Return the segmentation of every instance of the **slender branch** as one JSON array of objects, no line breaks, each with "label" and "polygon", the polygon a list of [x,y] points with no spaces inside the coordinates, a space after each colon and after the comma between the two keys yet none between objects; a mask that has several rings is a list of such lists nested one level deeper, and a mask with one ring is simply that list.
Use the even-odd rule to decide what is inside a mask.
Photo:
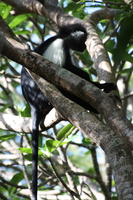
[{"label": "slender branch", "polygon": [[[58,151],[60,156],[62,160],[62,164],[64,167],[66,176],[68,180],[69,186],[69,187],[73,189],[74,192],[78,195],[78,199],[81,200],[77,187],[74,181],[73,173],[72,170],[69,165],[67,161],[67,155],[66,155],[63,147],[62,146],[58,148]],[[53,128],[54,132],[53,130],[54,133],[55,139],[57,134],[56,132],[55,134],[56,130],[57,129]]]},{"label": "slender branch", "polygon": [[104,194],[107,200],[111,200],[112,199],[110,195],[109,191],[102,179],[101,173],[100,173],[98,161],[97,162],[96,148],[94,149],[92,149],[91,152],[93,162],[94,168],[96,175],[96,179],[99,183]]},{"label": "slender branch", "polygon": [[18,185],[9,181],[5,180],[4,178],[0,176],[0,180],[2,181],[6,184],[12,186],[16,188],[25,189],[27,189],[27,187]]},{"label": "slender branch", "polygon": [[131,92],[130,93],[125,95],[122,97],[120,98],[123,100],[129,98],[133,96],[133,91]]},{"label": "slender branch", "polygon": [[[30,198],[32,199],[32,193],[31,186],[28,176],[25,164],[24,159],[24,157],[22,153],[21,152],[21,156],[22,162],[23,172],[25,179],[27,183],[30,194]],[[20,146],[22,147],[23,140],[23,136],[21,136],[21,143],[20,141],[21,145]]]},{"label": "slender branch", "polygon": [[70,189],[62,179],[58,173],[50,157],[49,159],[50,163],[54,171],[56,176],[62,184],[70,194],[72,197],[74,196],[78,198],[78,196],[75,192]]}]

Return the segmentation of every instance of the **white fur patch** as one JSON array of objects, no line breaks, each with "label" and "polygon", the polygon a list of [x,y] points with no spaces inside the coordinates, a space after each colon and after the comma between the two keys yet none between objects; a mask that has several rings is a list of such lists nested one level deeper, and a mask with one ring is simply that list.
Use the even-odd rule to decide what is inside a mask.
[{"label": "white fur patch", "polygon": [[63,39],[56,39],[55,41],[51,43],[47,49],[43,54],[44,57],[52,62],[57,65],[61,67],[64,65],[66,58],[63,47],[63,43],[64,43]]}]

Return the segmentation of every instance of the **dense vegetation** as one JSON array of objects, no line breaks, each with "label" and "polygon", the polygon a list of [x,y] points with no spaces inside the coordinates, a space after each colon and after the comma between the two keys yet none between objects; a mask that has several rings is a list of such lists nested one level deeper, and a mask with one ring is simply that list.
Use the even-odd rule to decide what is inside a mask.
[{"label": "dense vegetation", "polygon": [[[87,48],[82,54],[76,52],[72,52],[73,60],[77,66],[82,67],[86,72],[90,74],[91,79],[95,81],[113,82],[117,84],[118,92],[114,91],[110,94],[106,94],[88,83],[86,87],[82,89],[78,83],[79,80],[75,77],[74,82],[68,74],[66,80],[57,67],[54,72],[61,78],[54,79],[52,72],[54,66],[50,65],[49,74],[46,74],[45,63],[40,66],[44,67],[44,74],[40,74],[43,77],[50,83],[44,81],[44,87],[41,80],[36,77],[38,83],[41,82],[41,86],[45,91],[49,100],[56,107],[56,111],[48,115],[49,118],[45,119],[45,128],[40,131],[39,140],[39,146],[38,177],[39,181],[38,190],[38,196],[42,199],[67,199],[120,200],[133,200],[133,160],[132,156],[133,142],[132,138],[133,132],[132,120],[133,114],[133,74],[132,76],[133,62],[133,6],[132,2],[126,0],[102,1],[83,1],[73,0],[56,2],[51,0],[49,4],[45,1],[23,0],[2,0],[0,3],[0,50],[1,54],[0,59],[0,199],[30,199],[31,183],[31,148],[30,109],[23,98],[20,85],[20,79],[21,65],[23,64],[29,69],[39,75],[39,69],[37,71],[35,67],[40,65],[41,58],[31,52],[28,47],[33,50],[36,46],[49,37],[55,35],[58,30],[57,25],[67,24],[79,22],[86,28],[88,36],[86,44]],[[89,102],[98,110],[100,114],[95,116],[62,96],[52,83],[58,85],[60,79],[64,88],[71,89],[71,92],[77,92],[77,96],[84,94],[85,99]],[[120,95],[122,103],[115,97]]]}]

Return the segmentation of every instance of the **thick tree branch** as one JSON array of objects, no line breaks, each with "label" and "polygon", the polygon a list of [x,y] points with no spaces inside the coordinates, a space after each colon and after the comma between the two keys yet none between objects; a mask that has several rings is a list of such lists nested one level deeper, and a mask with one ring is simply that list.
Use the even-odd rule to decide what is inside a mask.
[{"label": "thick tree branch", "polygon": [[[129,143],[131,147],[133,143],[133,126],[125,117],[120,108],[117,106],[116,101],[112,96],[109,97],[103,92],[86,81],[63,69],[57,67],[31,51],[25,46],[19,43],[8,27],[1,20],[0,23],[2,28],[0,34],[1,52],[9,58],[24,65],[30,70],[41,76],[52,83],[63,88],[85,100],[93,106],[101,113],[102,113],[105,119],[112,129],[108,128],[93,115],[89,113],[81,107],[73,102],[67,99],[58,91],[56,87],[45,81],[32,73],[33,77],[36,79],[37,83],[41,89],[61,115],[75,125],[86,136],[91,138],[95,142],[102,147],[109,159],[115,179],[119,199],[133,199],[133,162],[131,150],[123,140],[112,131],[113,130],[130,142]],[[84,22],[83,25],[87,27],[86,29],[88,34],[87,43],[87,48],[93,60],[99,76],[99,80],[104,81],[116,81],[112,76],[112,72],[110,63],[104,47],[97,34],[92,24]],[[48,4],[46,10],[39,2],[23,0],[22,2],[27,6],[32,2],[32,6],[29,8],[31,12],[35,12],[42,15],[44,14],[50,18],[52,18],[55,23],[62,26],[65,16],[70,22],[65,21],[67,25],[82,22],[77,19],[65,15],[63,11],[59,9],[54,11]],[[106,199],[110,199],[107,191]],[[8,123],[6,128],[11,128]],[[45,90],[41,85],[45,84]],[[7,121],[3,119],[5,125]],[[23,128],[27,127],[22,125]],[[20,127],[16,127],[17,130]]]},{"label": "thick tree branch", "polygon": [[[42,90],[51,101],[61,114],[63,116],[67,117],[67,119],[79,129],[85,136],[90,138],[96,143],[101,146],[102,149],[104,150],[108,157],[114,174],[117,188],[121,187],[121,190],[118,189],[118,193],[119,199],[126,199],[128,196],[129,184],[127,188],[126,186],[126,182],[128,182],[128,178],[131,185],[131,192],[129,193],[133,195],[133,182],[132,178],[133,174],[133,162],[131,150],[129,148],[123,140],[122,140],[106,126],[101,122],[93,115],[89,113],[84,109],[82,107],[67,99],[60,93],[59,92],[56,87],[55,87],[46,81],[45,82],[45,89],[41,88]],[[125,173],[127,162],[129,164],[128,168],[130,169],[125,181],[125,176],[121,176],[122,173]],[[40,78],[38,82],[38,83],[42,85],[41,78]],[[71,106],[67,107],[67,103],[71,104]],[[110,199],[109,195],[106,199]],[[117,167],[116,165],[117,162]],[[123,187],[122,185],[123,182]]]},{"label": "thick tree branch", "polygon": [[113,74],[108,55],[104,47],[104,46],[95,30],[94,25],[95,25],[102,19],[109,19],[114,17],[118,14],[118,10],[116,9],[102,9],[104,10],[97,11],[88,16],[88,18],[84,21],[81,20],[72,16],[65,14],[63,10],[61,8],[46,2],[43,6],[40,2],[33,0],[29,1],[25,0],[21,0],[15,7],[17,8],[22,6],[29,9],[29,11],[31,11],[40,15],[45,16],[54,21],[55,24],[61,27],[62,26],[68,26],[74,24],[82,24],[86,30],[88,34],[88,37],[86,43],[87,49],[94,63],[98,75],[99,81],[110,82],[114,82],[115,84],[115,79]]},{"label": "thick tree branch", "polygon": [[112,19],[117,16],[117,15],[121,13],[122,12],[118,9],[114,9],[104,8],[105,9],[101,9],[94,12],[89,15],[88,16],[86,20],[86,21],[91,23],[96,26],[101,20],[106,19]]},{"label": "thick tree branch", "polygon": [[119,10],[115,9],[110,9],[106,8],[94,12],[91,14],[87,16],[89,17],[85,20],[84,24],[85,23],[87,22],[86,27],[88,28],[86,28],[88,35],[88,37],[86,43],[87,48],[90,55],[94,63],[94,66],[97,72],[98,78],[100,82],[114,82],[115,84],[115,79],[110,62],[110,60],[106,50],[100,38],[95,29],[95,27],[100,20],[105,19],[112,19],[117,16],[120,12]]},{"label": "thick tree branch", "polygon": [[[15,61],[18,62],[37,74],[54,84],[74,94],[82,99],[87,99],[85,100],[89,103],[101,113],[102,113],[105,119],[112,129],[113,130],[126,139],[129,143],[132,148],[133,144],[133,125],[128,121],[123,113],[119,107],[117,107],[116,101],[114,98],[110,98],[103,92],[93,85],[77,76],[62,68],[60,68],[45,59],[41,56],[37,55],[36,53],[29,50],[30,49],[25,49],[23,45],[9,37],[10,37],[10,33],[8,37],[7,38],[8,33],[6,29],[2,30],[0,29],[1,30],[0,35],[0,41],[2,45],[2,54]],[[0,23],[4,23],[1,19]],[[111,113],[110,117],[107,113]],[[38,80],[37,76],[36,78],[36,82]],[[3,35],[3,31],[5,31],[4,33]],[[65,118],[67,118],[66,116],[65,114]],[[42,87],[42,82],[41,85]]]},{"label": "thick tree branch", "polygon": [[44,5],[37,1],[33,0],[28,1],[26,0],[20,0],[16,5],[16,0],[15,3],[15,8],[18,8],[17,9],[22,6],[29,9],[30,12],[36,13],[40,15],[48,17],[51,20],[59,27],[73,25],[78,24],[82,24],[86,30],[88,35],[88,37],[86,43],[87,49],[94,63],[95,68],[96,68],[99,80],[99,81],[104,82],[114,82],[115,84],[115,78],[113,74],[108,55],[104,47],[104,46],[95,30],[95,29],[93,25],[98,23],[101,19],[110,19],[114,17],[118,14],[118,10],[116,9],[105,9],[98,11],[95,12],[88,16],[88,18],[84,21],[81,20],[75,17],[65,14],[63,10],[61,8],[49,3],[45,1]]},{"label": "thick tree branch", "polygon": [[[31,1],[23,0],[19,1],[13,0],[14,1],[9,1],[8,4],[10,4],[16,8],[16,10],[29,9],[29,12],[37,13],[38,14],[46,17],[53,21],[54,23],[60,27],[64,26],[68,25],[67,26],[75,24],[82,24],[87,31],[88,35],[88,38],[86,43],[87,47],[88,50],[94,62],[98,75],[100,81],[113,82],[115,82],[115,78],[112,75],[112,70],[111,68],[109,59],[105,49],[94,28],[93,25],[98,23],[101,19],[109,19],[114,17],[118,14],[118,10],[116,9],[105,9],[98,11],[97,11],[90,15],[88,17],[85,21],[83,21],[75,17],[65,14],[63,10],[59,7],[49,3],[45,1],[44,5],[35,0],[29,0]],[[8,0],[2,0],[5,2]],[[104,76],[104,81],[103,79]]]},{"label": "thick tree branch", "polygon": [[[31,133],[31,118],[26,117],[22,117],[13,115],[0,113],[0,129],[7,130],[7,131],[11,131],[19,133]],[[51,127],[55,124],[56,124],[63,119],[62,118],[59,114],[55,109],[52,109],[48,115],[46,117],[44,123],[44,125],[41,124],[39,131],[46,130]]]}]

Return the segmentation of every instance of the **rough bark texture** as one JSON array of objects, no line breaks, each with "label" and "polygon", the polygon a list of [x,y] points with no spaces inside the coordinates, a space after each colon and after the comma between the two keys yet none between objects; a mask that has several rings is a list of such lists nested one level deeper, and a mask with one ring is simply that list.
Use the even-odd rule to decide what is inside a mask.
[{"label": "rough bark texture", "polygon": [[[116,100],[112,96],[108,96],[97,88],[93,86],[89,83],[72,74],[64,69],[59,68],[35,53],[30,51],[27,46],[20,44],[17,38],[13,34],[1,18],[0,20],[0,33],[1,53],[11,59],[23,65],[29,69],[52,83],[65,89],[81,98],[85,98],[87,102],[93,106],[101,113],[111,129],[100,121],[93,115],[84,110],[83,108],[62,96],[56,88],[47,82],[35,76],[36,82],[40,85],[42,90],[54,106],[63,117],[68,120],[81,130],[85,136],[89,137],[96,143],[101,146],[107,155],[111,165],[115,179],[118,196],[120,200],[133,200],[133,161],[131,151],[125,142],[128,142],[133,149],[133,126],[126,118]],[[100,80],[110,82],[115,81],[107,54],[102,43],[97,34],[91,22],[83,22],[80,20],[67,15],[59,8],[49,4],[43,5],[37,1],[33,1],[24,0],[22,1],[13,1],[16,7],[26,8],[25,12],[31,12],[46,16],[53,20],[59,26],[77,23],[82,23],[86,29],[88,34],[87,43],[86,41],[87,48],[94,62]],[[42,88],[43,82],[45,85],[45,90]],[[110,199],[107,193],[106,199]],[[9,0],[8,3],[12,4],[12,1]],[[79,87],[80,89],[83,92],[79,92]],[[6,124],[6,120],[2,119]],[[16,130],[18,130],[17,126]]]}]

